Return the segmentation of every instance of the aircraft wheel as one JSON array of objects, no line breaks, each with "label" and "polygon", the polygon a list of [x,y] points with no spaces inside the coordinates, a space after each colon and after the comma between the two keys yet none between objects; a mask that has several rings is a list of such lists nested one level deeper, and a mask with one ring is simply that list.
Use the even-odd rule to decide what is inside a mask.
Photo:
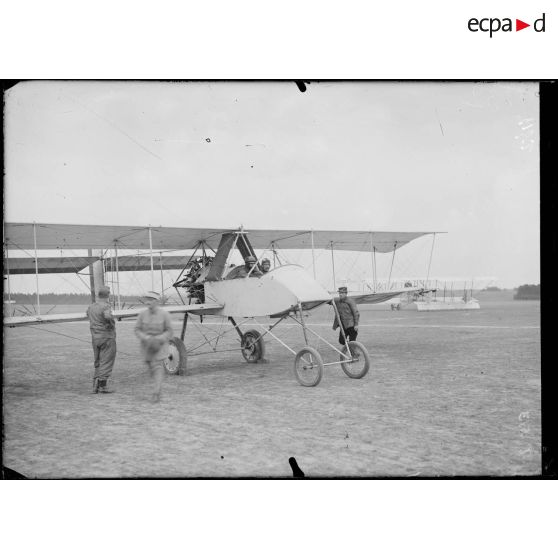
[{"label": "aircraft wheel", "polygon": [[246,331],[243,335],[241,345],[241,352],[246,361],[250,363],[255,363],[263,358],[265,349],[263,340],[259,331],[253,329]]},{"label": "aircraft wheel", "polygon": [[177,375],[185,375],[187,368],[187,352],[183,341],[177,337],[173,337],[169,342],[169,356],[162,362],[167,373]]},{"label": "aircraft wheel", "polygon": [[321,381],[324,366],[323,361],[318,351],[311,347],[304,347],[295,355],[294,372],[296,377],[300,384],[306,387],[312,387],[317,385]]},{"label": "aircraft wheel", "polygon": [[[349,347],[353,358],[352,362],[343,361],[343,357],[340,356],[341,366],[346,375],[354,379],[358,379],[364,377],[370,369],[370,358],[367,350],[361,342],[353,341],[349,341]],[[347,348],[345,344],[342,350],[343,354],[347,354]]]}]

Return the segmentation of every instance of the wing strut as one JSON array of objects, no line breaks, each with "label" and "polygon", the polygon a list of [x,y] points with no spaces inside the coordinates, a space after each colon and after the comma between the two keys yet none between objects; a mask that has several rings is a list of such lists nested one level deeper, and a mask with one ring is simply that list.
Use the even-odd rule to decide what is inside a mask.
[{"label": "wing strut", "polygon": [[37,252],[36,229],[36,224],[34,221],[33,226],[34,247],[35,261],[35,272],[36,278],[37,300],[37,315],[40,315],[40,306],[39,285],[38,262],[37,256]]},{"label": "wing strut", "polygon": [[335,270],[334,254],[333,247],[333,240],[331,243],[331,248],[332,266],[333,278],[333,282],[334,292],[336,289]]},{"label": "wing strut", "polygon": [[278,261],[279,265],[283,265],[279,257],[278,251],[276,245],[274,241],[273,240],[271,244],[271,248],[273,255],[274,263],[274,267],[277,267],[277,263]]},{"label": "wing strut", "polygon": [[151,281],[152,291],[156,290],[155,289],[154,284],[154,275],[153,258],[152,237],[152,230],[150,225],[148,228],[149,238],[150,254],[151,276]]},{"label": "wing strut", "polygon": [[373,233],[370,233],[370,240],[372,264],[373,285],[373,289],[375,293],[377,290],[376,263],[376,249],[373,243]]},{"label": "wing strut", "polygon": [[392,262],[391,263],[389,276],[388,280],[387,289],[390,290],[391,288],[391,278],[394,260],[397,247],[397,242],[395,242],[393,250]]},{"label": "wing strut", "polygon": [[[95,301],[95,284],[93,267],[93,263],[92,262],[89,266],[89,278],[90,284],[91,302],[94,303]],[[92,257],[93,256],[92,249],[88,247],[88,257]]]},{"label": "wing strut", "polygon": [[161,284],[161,297],[163,297],[164,286],[163,271],[163,270],[162,251],[161,250],[159,261],[160,259],[160,263]]},{"label": "wing strut", "polygon": [[121,310],[120,288],[119,281],[119,267],[118,258],[117,243],[116,240],[114,245],[115,255],[116,272],[117,282],[117,293],[118,309]]},{"label": "wing strut", "polygon": [[7,284],[8,300],[8,304],[11,305],[11,298],[10,277],[9,261],[8,252],[8,248],[6,243],[5,246],[5,255],[6,275]]},{"label": "wing strut", "polygon": [[311,244],[312,256],[313,270],[313,274],[315,280],[316,278],[315,260],[314,247],[314,235],[313,230],[310,231],[311,237]]},{"label": "wing strut", "polygon": [[427,288],[428,286],[429,276],[434,247],[435,237],[436,239],[436,233],[433,233],[433,239],[432,243],[431,250],[428,267],[426,281],[425,287]]}]

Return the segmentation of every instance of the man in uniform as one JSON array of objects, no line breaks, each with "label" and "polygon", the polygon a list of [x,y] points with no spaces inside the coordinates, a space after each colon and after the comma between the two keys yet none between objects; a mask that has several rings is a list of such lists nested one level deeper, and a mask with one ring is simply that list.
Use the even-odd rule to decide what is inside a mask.
[{"label": "man in uniform", "polygon": [[113,393],[108,387],[107,382],[112,372],[116,354],[116,337],[115,322],[108,299],[109,299],[110,291],[108,287],[103,286],[99,288],[98,297],[98,301],[91,304],[86,311],[90,323],[90,327],[94,357],[93,393]]},{"label": "man in uniform", "polygon": [[339,337],[339,342],[341,345],[345,345],[343,330],[348,341],[355,341],[358,335],[359,312],[355,302],[351,299],[347,298],[347,287],[341,287],[338,289],[339,297],[334,299],[334,302],[338,312],[336,312],[332,330],[336,330],[339,325],[338,314],[342,322]]},{"label": "man in uniform", "polygon": [[143,301],[148,307],[138,315],[135,327],[135,334],[140,339],[143,358],[147,365],[151,376],[154,380],[154,388],[151,401],[156,402],[160,400],[164,369],[163,362],[169,355],[170,350],[168,342],[173,336],[171,317],[167,311],[159,307],[159,294],[150,290],[143,298]]},{"label": "man in uniform", "polygon": [[249,277],[261,277],[262,273],[261,272],[256,264],[257,260],[254,256],[250,255],[246,257],[244,266],[237,266],[227,275],[226,279],[230,279],[243,278],[247,277],[251,269],[254,268],[252,272],[250,273]]}]

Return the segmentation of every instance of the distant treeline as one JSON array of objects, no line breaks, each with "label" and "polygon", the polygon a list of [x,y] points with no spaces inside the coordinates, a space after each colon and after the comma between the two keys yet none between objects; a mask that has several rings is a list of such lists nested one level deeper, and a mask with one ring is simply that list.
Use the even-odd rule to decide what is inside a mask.
[{"label": "distant treeline", "polygon": [[514,300],[540,300],[540,284],[535,285],[530,284],[526,284],[518,287],[516,294],[514,296]]},{"label": "distant treeline", "polygon": [[[91,294],[71,293],[63,293],[59,294],[53,293],[40,293],[40,299],[41,303],[50,304],[87,304],[91,303]],[[33,304],[37,302],[36,294],[22,293],[11,293],[10,298],[13,301],[18,304]],[[120,298],[122,303],[134,303],[138,301],[138,296],[121,296]],[[7,294],[4,294],[4,303],[8,300]]]}]

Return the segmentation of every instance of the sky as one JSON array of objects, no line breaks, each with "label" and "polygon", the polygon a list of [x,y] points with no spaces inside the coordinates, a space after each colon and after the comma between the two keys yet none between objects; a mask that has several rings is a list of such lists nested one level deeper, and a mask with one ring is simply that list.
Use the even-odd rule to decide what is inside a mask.
[{"label": "sky", "polygon": [[[539,167],[539,129],[538,84],[530,82],[310,82],[302,93],[293,82],[30,81],[17,84],[5,93],[5,221],[86,224],[114,224],[148,226],[279,228],[421,231],[445,231],[436,236],[430,276],[463,278],[492,277],[501,288],[540,282]],[[426,275],[433,238],[427,236],[398,251],[394,275]],[[363,255],[356,265],[352,254],[341,254],[336,262],[340,276],[371,277],[370,255]],[[33,291],[35,278],[13,278],[11,289]],[[62,291],[84,290],[73,279],[64,278]],[[55,280],[41,276],[42,290]],[[381,268],[387,276],[390,257]]]}]

